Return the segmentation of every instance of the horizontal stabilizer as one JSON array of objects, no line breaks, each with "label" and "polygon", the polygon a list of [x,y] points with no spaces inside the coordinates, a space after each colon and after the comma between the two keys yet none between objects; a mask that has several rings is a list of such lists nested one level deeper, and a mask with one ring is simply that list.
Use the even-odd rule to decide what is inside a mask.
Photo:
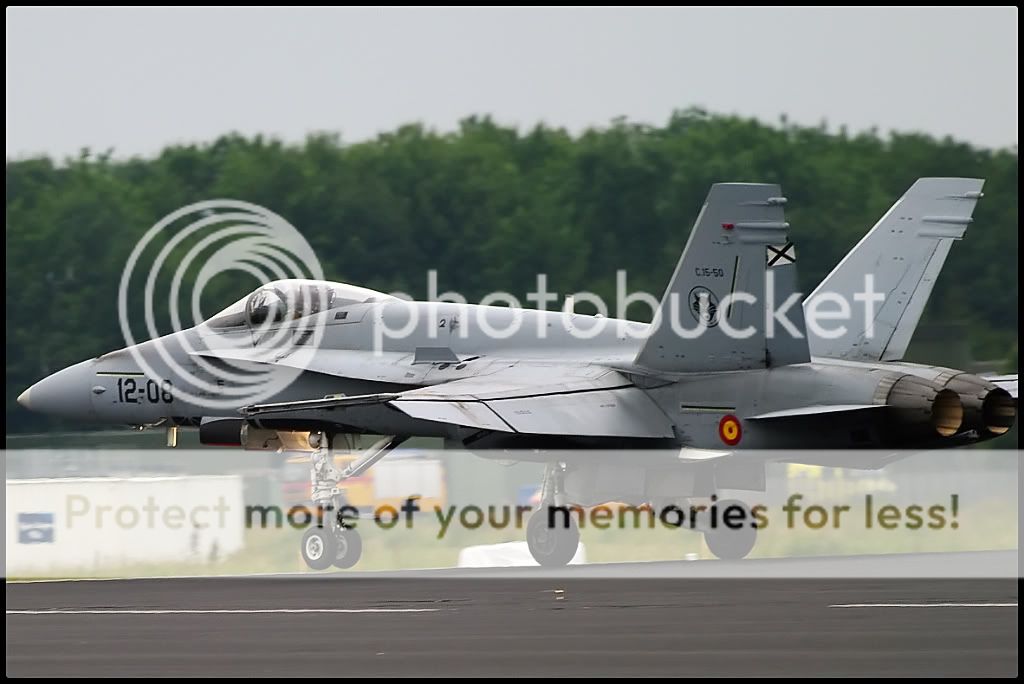
[{"label": "horizontal stabilizer", "polygon": [[1007,374],[1009,375],[991,376],[985,376],[985,379],[993,383],[1010,394],[1015,400],[1018,398],[1017,390],[1018,386],[1018,374]]},{"label": "horizontal stabilizer", "polygon": [[695,462],[699,462],[722,459],[733,454],[732,451],[715,450],[689,447],[685,447],[680,449],[678,457],[680,461]]},{"label": "horizontal stabilizer", "polygon": [[818,405],[775,411],[747,417],[746,420],[766,420],[799,417],[806,417],[842,413],[848,413],[886,408],[885,405],[877,404],[846,404],[844,405]]}]

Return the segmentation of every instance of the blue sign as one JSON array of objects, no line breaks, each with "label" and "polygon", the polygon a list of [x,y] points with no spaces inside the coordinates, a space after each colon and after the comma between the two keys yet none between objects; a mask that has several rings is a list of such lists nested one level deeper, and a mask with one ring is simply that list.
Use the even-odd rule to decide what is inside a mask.
[{"label": "blue sign", "polygon": [[18,543],[25,544],[54,543],[54,513],[18,513]]}]

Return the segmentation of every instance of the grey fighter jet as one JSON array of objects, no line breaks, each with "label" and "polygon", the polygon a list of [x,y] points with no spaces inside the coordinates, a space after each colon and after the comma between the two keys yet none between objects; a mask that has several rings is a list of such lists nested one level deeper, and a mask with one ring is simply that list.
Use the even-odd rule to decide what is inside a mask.
[{"label": "grey fighter jet", "polygon": [[[777,184],[726,183],[712,186],[651,325],[573,313],[406,300],[345,284],[292,280],[268,283],[202,325],[77,364],[40,381],[18,399],[27,408],[83,420],[140,426],[197,427],[203,443],[310,450],[317,502],[339,505],[339,482],[366,470],[406,438],[426,435],[486,457],[530,459],[546,463],[543,505],[681,501],[727,489],[762,488],[765,463],[745,454],[785,449],[790,461],[816,463],[816,449],[930,448],[982,441],[1009,431],[1016,418],[1016,375],[990,380],[957,370],[899,363],[951,243],[964,235],[983,182],[971,179],[921,179],[906,193],[806,301],[797,305],[795,251],[784,214],[786,200]],[[338,520],[307,531],[301,550],[311,567],[350,566],[358,556],[358,535]],[[569,562],[580,535],[570,517],[559,527],[551,516],[533,515],[526,530],[530,551],[545,566]],[[817,324],[818,303],[855,302],[867,273],[885,298],[872,310]],[[711,551],[724,558],[743,558],[755,544],[756,528],[702,529]],[[336,438],[354,433],[386,436],[340,473],[329,457]],[[244,380],[226,380],[219,369],[246,368],[276,392],[257,401],[230,400]],[[590,457],[623,449],[673,455],[670,462]],[[880,464],[854,456],[845,466],[876,467]]]}]

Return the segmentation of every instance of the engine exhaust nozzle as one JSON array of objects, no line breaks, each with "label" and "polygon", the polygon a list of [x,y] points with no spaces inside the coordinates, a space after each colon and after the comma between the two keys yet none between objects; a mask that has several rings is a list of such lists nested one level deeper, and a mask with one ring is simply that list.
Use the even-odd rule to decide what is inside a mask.
[{"label": "engine exhaust nozzle", "polygon": [[1017,412],[1017,403],[1007,390],[998,387],[987,393],[982,404],[982,417],[985,430],[994,435],[1002,435],[1009,431],[1015,423]]},{"label": "engine exhaust nozzle", "polygon": [[897,425],[901,428],[927,432],[949,438],[960,430],[964,417],[964,408],[959,395],[950,389],[944,389],[933,382],[909,375],[905,375],[897,380],[890,389],[885,403],[893,408]]},{"label": "engine exhaust nozzle", "polygon": [[959,395],[964,408],[963,428],[977,431],[984,435],[997,436],[1005,433],[1014,425],[1017,412],[1016,402],[1008,392],[985,379],[968,373],[962,373],[955,376],[946,383],[945,388],[955,391]]}]

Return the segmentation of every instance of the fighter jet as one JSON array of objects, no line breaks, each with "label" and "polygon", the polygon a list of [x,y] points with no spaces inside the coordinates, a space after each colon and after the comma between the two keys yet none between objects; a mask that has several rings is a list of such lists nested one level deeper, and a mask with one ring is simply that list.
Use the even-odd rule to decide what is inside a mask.
[{"label": "fighter jet", "polygon": [[[198,326],[79,363],[40,381],[18,399],[30,409],[82,420],[141,426],[197,427],[202,443],[310,450],[315,501],[335,509],[341,504],[339,482],[361,473],[410,436],[439,437],[449,446],[505,460],[512,449],[519,459],[545,463],[542,506],[589,505],[611,500],[630,502],[684,501],[723,490],[763,488],[764,463],[736,455],[781,448],[793,462],[816,463],[816,449],[932,448],[984,441],[1009,431],[1016,418],[1016,375],[994,381],[957,370],[899,363],[952,241],[963,238],[983,183],[972,179],[921,179],[900,199],[804,304],[783,310],[785,301],[798,301],[795,252],[784,213],[786,200],[777,184],[725,183],[712,186],[650,325],[574,313],[435,302],[414,302],[342,283],[294,280],[270,282]],[[361,547],[356,530],[329,516],[325,526],[309,528],[302,541],[302,555],[312,568],[351,567]],[[530,551],[541,565],[565,565],[576,551],[580,533],[570,516],[556,526],[551,516],[533,515],[525,531]],[[854,298],[868,273],[885,297],[872,314],[849,317],[839,335],[825,334],[813,321],[817,299]],[[721,558],[743,558],[756,540],[756,526],[702,528],[708,547]],[[335,470],[330,454],[337,439],[355,433],[385,436],[342,472]],[[281,388],[257,401],[231,400],[246,379],[224,379],[222,368],[249,368],[262,384]],[[672,456],[648,461],[589,457],[596,450],[614,454],[623,448]],[[869,457],[835,465],[878,467]]]}]

